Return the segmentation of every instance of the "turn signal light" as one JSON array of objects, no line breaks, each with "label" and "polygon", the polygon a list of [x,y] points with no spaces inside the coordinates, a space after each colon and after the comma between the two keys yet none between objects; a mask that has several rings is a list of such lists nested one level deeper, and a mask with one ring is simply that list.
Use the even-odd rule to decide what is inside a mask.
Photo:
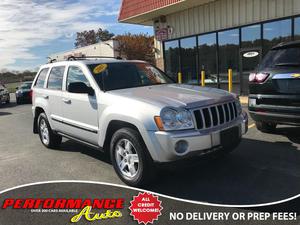
[{"label": "turn signal light", "polygon": [[249,77],[249,81],[251,82],[262,83],[269,77],[269,74],[267,73],[250,73]]}]

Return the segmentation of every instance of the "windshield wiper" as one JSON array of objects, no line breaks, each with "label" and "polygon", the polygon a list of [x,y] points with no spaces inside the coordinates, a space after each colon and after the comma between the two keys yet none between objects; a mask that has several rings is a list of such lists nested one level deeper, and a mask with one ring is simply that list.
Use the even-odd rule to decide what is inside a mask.
[{"label": "windshield wiper", "polygon": [[274,65],[276,66],[300,66],[300,63],[295,63],[297,62],[293,63],[280,63]]}]

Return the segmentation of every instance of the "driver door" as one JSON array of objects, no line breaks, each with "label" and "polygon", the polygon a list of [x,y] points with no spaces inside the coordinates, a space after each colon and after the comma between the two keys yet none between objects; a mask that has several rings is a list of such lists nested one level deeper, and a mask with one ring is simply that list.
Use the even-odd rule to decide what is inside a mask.
[{"label": "driver door", "polygon": [[82,69],[78,66],[69,66],[67,73],[66,82],[66,89],[63,94],[62,103],[62,108],[64,128],[64,133],[80,140],[96,145],[98,144],[98,106],[96,97],[95,93],[93,97],[87,94],[77,93],[69,93],[68,88],[69,84],[75,82],[82,82],[91,87],[90,83],[87,78]]}]

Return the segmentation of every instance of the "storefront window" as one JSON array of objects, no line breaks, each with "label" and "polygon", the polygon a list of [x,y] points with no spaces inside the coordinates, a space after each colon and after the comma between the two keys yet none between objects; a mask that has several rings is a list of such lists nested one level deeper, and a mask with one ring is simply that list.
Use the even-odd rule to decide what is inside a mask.
[{"label": "storefront window", "polygon": [[186,83],[197,84],[198,82],[197,78],[196,65],[196,53],[197,55],[196,48],[196,37],[192,37],[190,38],[180,39],[181,52],[182,78],[184,83]]},{"label": "storefront window", "polygon": [[264,54],[265,54],[274,46],[282,42],[291,40],[292,31],[291,28],[291,19],[285,19],[287,20],[282,20],[263,24],[264,49]]},{"label": "storefront window", "polygon": [[204,70],[206,75],[205,82],[207,84],[213,83],[217,83],[217,52],[216,37],[216,33],[212,33],[210,34],[202,35],[198,37],[199,61],[199,66],[200,70]]},{"label": "storefront window", "polygon": [[294,39],[296,40],[300,40],[300,17],[296,18],[295,17],[294,24],[294,36],[295,34]]},{"label": "storefront window", "polygon": [[220,79],[220,83],[227,83],[228,81],[228,69],[232,69],[233,71],[233,82],[239,82],[238,70],[239,66],[239,30],[237,29],[234,29],[225,31],[218,33],[219,41],[219,65]]},{"label": "storefront window", "polygon": [[179,71],[179,41],[177,40],[173,41],[171,41],[165,42],[165,50],[164,54],[165,60],[165,72],[175,80],[177,79],[177,75]]},{"label": "storefront window", "polygon": [[261,25],[252,25],[250,26],[249,26],[241,28],[241,39],[242,43],[241,44],[242,48],[249,48],[260,47],[261,45]]}]

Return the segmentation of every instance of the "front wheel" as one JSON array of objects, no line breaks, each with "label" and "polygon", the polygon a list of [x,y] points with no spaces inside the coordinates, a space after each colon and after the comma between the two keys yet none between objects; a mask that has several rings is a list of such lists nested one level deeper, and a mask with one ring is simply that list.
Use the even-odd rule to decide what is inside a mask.
[{"label": "front wheel", "polygon": [[140,187],[148,183],[153,177],[154,173],[153,174],[154,169],[153,162],[143,141],[140,135],[136,130],[129,128],[124,128],[115,132],[112,138],[110,148],[110,154],[113,166],[117,174],[123,182],[130,186]]},{"label": "front wheel", "polygon": [[47,147],[48,148],[56,148],[60,145],[62,141],[62,137],[61,136],[54,133],[51,128],[46,115],[45,113],[41,113],[38,118],[38,128],[40,139],[43,145]]}]

